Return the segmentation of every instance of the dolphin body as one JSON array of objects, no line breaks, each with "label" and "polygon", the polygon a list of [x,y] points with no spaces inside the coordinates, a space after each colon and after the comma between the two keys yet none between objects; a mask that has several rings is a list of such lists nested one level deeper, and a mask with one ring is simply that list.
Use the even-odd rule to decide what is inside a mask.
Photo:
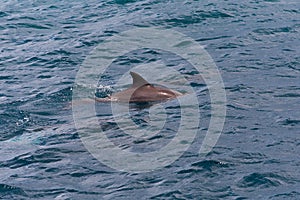
[{"label": "dolphin body", "polygon": [[176,98],[177,97],[182,95],[182,93],[159,86],[155,86],[144,79],[143,77],[136,73],[131,71],[130,74],[133,80],[131,87],[122,91],[115,93],[108,97],[104,98],[97,98],[96,96],[95,100],[99,102],[109,102],[113,101],[118,102],[122,102],[139,103],[148,102],[163,101]]}]

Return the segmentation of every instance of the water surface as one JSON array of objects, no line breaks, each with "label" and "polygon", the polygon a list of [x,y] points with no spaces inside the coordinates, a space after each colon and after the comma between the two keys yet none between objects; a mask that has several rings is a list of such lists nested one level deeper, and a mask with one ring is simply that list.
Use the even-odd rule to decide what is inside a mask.
[{"label": "water surface", "polygon": [[[223,1],[169,1],[147,0],[143,1],[125,0],[97,1],[33,1],[4,0],[0,7],[0,187],[0,199],[212,199],[300,199],[299,146],[300,122],[299,101],[300,96],[299,3],[291,0]],[[176,30],[189,36],[204,46],[217,65],[223,78],[227,94],[227,114],[225,126],[221,136],[213,151],[203,159],[198,156],[197,152],[209,120],[209,99],[203,85],[194,83],[201,101],[202,119],[200,133],[191,148],[177,161],[161,170],[142,174],[121,172],[107,167],[94,158],[84,147],[74,126],[70,104],[72,97],[72,89],[76,74],[83,61],[96,46],[109,36],[137,27],[150,27],[159,26]],[[118,64],[128,67],[131,62],[129,57]],[[147,53],[145,60],[139,60],[140,64],[149,62],[151,52]],[[159,138],[155,138],[149,148],[155,147]],[[162,138],[162,145],[169,140],[167,136]],[[116,72],[110,74],[111,78],[117,76]],[[173,65],[181,63],[175,59]]]}]

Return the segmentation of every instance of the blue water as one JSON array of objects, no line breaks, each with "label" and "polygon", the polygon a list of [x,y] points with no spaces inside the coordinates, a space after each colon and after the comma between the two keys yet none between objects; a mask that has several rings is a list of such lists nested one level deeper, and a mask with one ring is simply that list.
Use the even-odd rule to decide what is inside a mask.
[{"label": "blue water", "polygon": [[[121,0],[99,1],[92,0],[82,1],[37,1],[3,0],[0,6],[0,160],[0,199],[253,199],[300,199],[300,113],[299,109],[300,97],[300,3],[294,0],[212,1],[196,1]],[[175,162],[159,170],[146,173],[121,172],[104,165],[92,156],[82,143],[73,122],[71,103],[73,86],[77,72],[85,59],[95,47],[108,37],[136,27],[151,27],[158,26],[175,30],[185,34],[201,44],[212,57],[221,73],[227,94],[227,114],[224,129],[214,149],[203,159],[197,154],[198,148],[209,121],[209,99],[202,83],[191,80],[200,99],[203,119],[200,125],[200,133],[192,147]],[[154,145],[161,140],[161,144],[166,144],[175,135],[170,128],[170,135],[151,138],[147,151],[159,148]],[[106,121],[106,128],[114,131],[110,138],[116,141],[116,145],[123,145],[116,138],[119,132],[115,126]],[[146,120],[135,112],[147,112],[148,106],[140,108],[133,108],[132,112],[137,115],[136,123],[141,124]],[[143,59],[138,59],[139,63],[147,62],[152,59],[150,50]],[[130,56],[118,64],[125,67],[131,62]],[[118,70],[109,74],[110,78],[119,76]],[[170,59],[170,64],[178,65],[181,61]],[[137,145],[135,151],[143,151],[143,145]],[[178,117],[176,112],[169,120]]]}]

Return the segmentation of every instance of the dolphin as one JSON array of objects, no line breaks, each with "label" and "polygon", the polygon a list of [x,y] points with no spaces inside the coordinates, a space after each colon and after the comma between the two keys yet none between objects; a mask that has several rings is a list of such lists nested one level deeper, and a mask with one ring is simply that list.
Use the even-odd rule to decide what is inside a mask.
[{"label": "dolphin", "polygon": [[123,102],[138,103],[149,102],[164,101],[175,98],[182,95],[182,93],[172,90],[162,86],[157,86],[150,83],[137,73],[131,71],[130,74],[133,80],[132,85],[128,88],[122,91],[115,93],[108,97],[104,98],[100,98],[96,97],[95,100],[99,102]]}]

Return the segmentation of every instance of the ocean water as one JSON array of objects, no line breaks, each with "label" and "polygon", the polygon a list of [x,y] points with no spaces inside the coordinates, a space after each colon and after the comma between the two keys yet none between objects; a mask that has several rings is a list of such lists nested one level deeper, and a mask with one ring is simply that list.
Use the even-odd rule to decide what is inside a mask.
[{"label": "ocean water", "polygon": [[[300,199],[300,55],[300,3],[294,0],[210,1],[117,0],[101,1],[90,0],[84,1],[2,0],[0,7],[0,194],[0,199],[173,199]],[[168,60],[169,69],[181,70],[188,78],[198,99],[201,119],[197,136],[189,149],[173,162],[159,169],[142,173],[125,171],[108,166],[96,159],[84,145],[73,119],[72,98],[74,86],[89,90],[89,85],[79,86],[75,84],[77,72],[94,49],[109,37],[139,27],[158,27],[179,32],[188,36],[205,48],[215,63],[223,80],[227,97],[226,106],[227,112],[222,133],[212,151],[203,157],[199,156],[198,151],[209,124],[211,115],[211,104],[208,89],[199,75],[195,74],[186,61],[179,59],[171,53],[146,49],[121,56],[99,81],[96,96],[113,91],[118,89],[108,86],[116,84],[116,80],[134,65],[138,71],[140,63],[148,65],[149,73],[144,70],[146,78],[157,77],[163,84],[175,83],[176,89],[180,90],[180,80],[176,83],[176,76],[171,77],[166,72],[159,74],[149,66],[154,62],[159,66],[162,59]],[[179,125],[177,120],[182,118],[177,101],[170,101],[154,105],[133,105],[129,110],[134,123],[142,127],[147,125],[151,117],[150,110],[156,106],[165,106],[168,114],[167,125],[162,125],[166,131],[145,140],[136,140],[124,135],[112,120],[109,104],[98,103],[94,106],[102,128],[115,145],[141,154],[158,150],[169,143],[175,136]],[[135,128],[123,122],[124,116],[121,112],[118,116],[123,124],[123,129],[130,130]],[[121,85],[126,86],[126,76]],[[84,109],[85,102],[78,102]]]}]

